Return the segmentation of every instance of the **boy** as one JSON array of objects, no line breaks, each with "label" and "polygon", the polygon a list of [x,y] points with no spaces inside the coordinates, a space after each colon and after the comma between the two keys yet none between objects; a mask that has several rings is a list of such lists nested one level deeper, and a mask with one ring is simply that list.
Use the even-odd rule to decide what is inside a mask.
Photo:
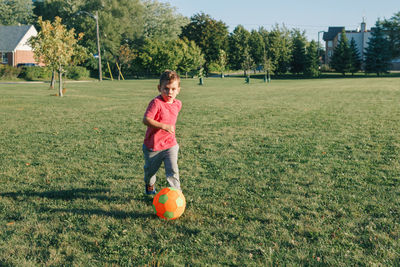
[{"label": "boy", "polygon": [[158,87],[160,95],[156,97],[150,102],[144,115],[143,122],[147,127],[146,133],[143,146],[144,160],[145,158],[144,172],[145,190],[146,194],[151,195],[156,194],[156,190],[154,185],[156,181],[156,173],[160,167],[162,162],[164,162],[166,176],[169,186],[181,190],[179,176],[179,171],[177,162],[179,146],[175,137],[175,125],[177,120],[178,114],[182,106],[182,102],[174,98],[180,93],[180,77],[175,71],[167,70],[161,75]]}]

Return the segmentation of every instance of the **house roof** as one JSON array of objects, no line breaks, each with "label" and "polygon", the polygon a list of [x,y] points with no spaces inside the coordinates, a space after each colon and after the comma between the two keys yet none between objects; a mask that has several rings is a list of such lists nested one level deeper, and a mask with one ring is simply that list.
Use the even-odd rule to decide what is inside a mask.
[{"label": "house roof", "polygon": [[345,27],[329,27],[328,30],[328,32],[324,32],[323,36],[323,40],[326,41],[330,41],[334,39]]},{"label": "house roof", "polygon": [[14,51],[16,47],[17,47],[21,40],[32,26],[34,25],[23,25],[17,26],[19,25],[8,26],[0,25],[0,52],[10,52]]}]

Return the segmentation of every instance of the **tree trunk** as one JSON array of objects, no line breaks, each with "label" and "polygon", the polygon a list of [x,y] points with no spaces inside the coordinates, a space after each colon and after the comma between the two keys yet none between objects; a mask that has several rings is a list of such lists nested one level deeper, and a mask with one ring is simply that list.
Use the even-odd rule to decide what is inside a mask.
[{"label": "tree trunk", "polygon": [[52,74],[50,85],[50,89],[54,89],[56,80],[56,71],[54,70],[53,69]]},{"label": "tree trunk", "polygon": [[58,75],[59,77],[59,96],[62,97],[63,95],[62,76],[62,72],[60,68]]}]

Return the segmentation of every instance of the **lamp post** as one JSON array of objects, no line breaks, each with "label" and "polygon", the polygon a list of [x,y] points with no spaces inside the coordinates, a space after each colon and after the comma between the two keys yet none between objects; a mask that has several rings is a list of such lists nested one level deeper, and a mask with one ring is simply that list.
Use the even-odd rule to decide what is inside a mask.
[{"label": "lamp post", "polygon": [[324,33],[326,31],[319,31],[318,34],[318,55],[319,57],[320,43],[320,33]]},{"label": "lamp post", "polygon": [[96,21],[96,32],[97,40],[98,56],[99,72],[99,81],[102,81],[102,75],[101,60],[100,45],[99,34],[99,30],[98,15],[98,11],[96,11],[95,19]]},{"label": "lamp post", "polygon": [[317,51],[319,63],[319,73],[321,73],[320,66],[321,66],[320,53],[320,33],[324,33],[324,31],[318,31],[318,46]]},{"label": "lamp post", "polygon": [[97,42],[98,58],[99,76],[99,81],[102,81],[102,75],[101,58],[101,53],[99,35],[99,28],[98,15],[98,11],[96,11],[95,15],[86,11],[80,11],[75,14],[79,14],[78,15],[83,13],[86,14],[91,17],[95,19],[96,23],[96,32]]}]

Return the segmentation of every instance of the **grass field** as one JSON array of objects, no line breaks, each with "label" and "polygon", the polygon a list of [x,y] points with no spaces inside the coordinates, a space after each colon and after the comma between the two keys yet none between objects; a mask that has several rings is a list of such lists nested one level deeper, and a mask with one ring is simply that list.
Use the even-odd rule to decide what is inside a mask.
[{"label": "grass field", "polygon": [[[177,221],[164,221],[153,215],[152,200],[144,195],[142,145],[145,129],[141,121],[146,105],[156,94],[156,80],[143,80],[120,82],[69,83],[65,98],[54,97],[46,84],[0,84],[0,265],[19,266],[159,266],[207,266],[333,265],[337,266],[372,265],[395,265],[400,263],[400,78],[285,80],[274,81],[268,85],[253,79],[250,84],[244,84],[244,79],[207,79],[204,86],[198,86],[196,80],[183,80],[180,98],[184,104],[177,125],[177,137],[181,147],[179,163],[183,191],[187,201],[186,212]],[[160,170],[157,188],[166,187],[165,174]]]}]

